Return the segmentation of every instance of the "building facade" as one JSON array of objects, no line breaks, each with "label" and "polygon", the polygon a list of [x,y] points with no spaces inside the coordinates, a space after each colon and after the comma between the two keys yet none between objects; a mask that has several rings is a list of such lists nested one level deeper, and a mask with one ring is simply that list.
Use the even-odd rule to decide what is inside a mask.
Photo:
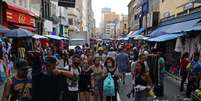
[{"label": "building facade", "polygon": [[105,26],[104,19],[104,15],[107,14],[111,13],[111,8],[102,8],[101,13],[101,19],[100,26],[101,32],[105,32]]},{"label": "building facade", "polygon": [[129,4],[128,5],[128,27],[129,31],[135,31],[140,29],[141,28],[145,28],[145,32],[147,32],[147,34],[149,30],[157,26],[159,22],[159,4],[160,4],[159,0],[131,0]]},{"label": "building facade", "polygon": [[118,36],[125,34],[129,33],[128,32],[128,16],[126,15],[121,15],[120,22],[120,26],[119,30],[120,28],[120,33],[118,33],[119,35]]},{"label": "building facade", "polygon": [[195,12],[201,8],[201,6],[200,8],[201,4],[196,2],[196,0],[160,0],[160,20],[162,21],[166,20],[179,16],[187,15],[193,10]]}]

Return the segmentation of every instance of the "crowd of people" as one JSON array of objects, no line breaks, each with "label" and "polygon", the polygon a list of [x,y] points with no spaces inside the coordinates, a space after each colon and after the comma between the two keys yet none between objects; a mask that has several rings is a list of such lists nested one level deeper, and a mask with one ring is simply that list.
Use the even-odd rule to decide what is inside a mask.
[{"label": "crowd of people", "polygon": [[[107,47],[103,45],[99,45],[94,49],[90,48],[87,44],[81,48],[78,46],[74,49],[70,50],[66,47],[59,52],[54,50],[54,48],[50,47],[45,48],[45,49],[37,47],[31,51],[27,51],[22,47],[18,48],[19,53],[18,58],[14,61],[13,65],[15,72],[8,71],[8,69],[4,66],[3,68],[5,72],[5,79],[1,79],[1,84],[6,80],[3,94],[2,101],[103,101],[104,97],[108,101],[117,101],[117,96],[119,92],[119,84],[125,85],[126,81],[126,73],[131,72],[132,80],[133,81],[132,86],[131,92],[128,92],[128,98],[132,93],[135,97],[135,101],[146,101],[149,96],[156,97],[157,93],[162,94],[163,92],[163,87],[164,77],[166,73],[166,66],[165,59],[162,52],[156,52],[158,57],[157,65],[158,69],[158,77],[157,83],[153,80],[150,69],[150,67],[147,62],[148,56],[153,52],[144,47],[140,47],[131,46],[122,43],[116,46],[115,45],[111,45]],[[188,98],[192,92],[199,87],[201,65],[199,61],[199,53],[195,53],[192,61],[189,61],[188,57],[188,53],[184,53],[181,59],[181,74],[182,78],[180,91],[184,91],[184,83],[188,77],[188,83],[186,93]],[[0,59],[1,65],[10,63],[10,52],[9,44],[4,46],[2,43],[0,46]],[[158,88],[158,83],[162,84]]]}]

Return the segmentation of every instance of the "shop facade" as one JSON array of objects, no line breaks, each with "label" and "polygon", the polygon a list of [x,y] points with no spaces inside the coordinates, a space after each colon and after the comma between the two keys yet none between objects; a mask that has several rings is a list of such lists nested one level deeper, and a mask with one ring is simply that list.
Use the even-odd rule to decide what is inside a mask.
[{"label": "shop facade", "polygon": [[201,12],[194,12],[194,13],[187,15],[177,17],[160,23],[160,26],[151,33],[150,35],[154,35],[152,34],[158,35],[154,38],[148,39],[151,41],[155,43],[157,43],[158,47],[157,46],[158,49],[162,48],[165,55],[167,67],[166,71],[167,70],[170,73],[179,76],[180,71],[179,64],[181,55],[185,52],[188,52],[190,55],[190,57],[188,58],[192,59],[194,51],[195,52],[200,52],[201,54],[201,28],[200,24],[201,20]]},{"label": "shop facade", "polygon": [[20,7],[13,3],[7,2],[3,2],[3,14],[2,12],[3,20],[3,25],[10,29],[22,28],[30,31],[33,32],[35,31],[35,14],[29,10],[28,10],[25,8]]}]

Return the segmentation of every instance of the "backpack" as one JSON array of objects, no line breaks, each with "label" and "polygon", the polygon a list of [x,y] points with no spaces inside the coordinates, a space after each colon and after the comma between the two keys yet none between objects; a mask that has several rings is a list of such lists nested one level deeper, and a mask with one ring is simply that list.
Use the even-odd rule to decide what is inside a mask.
[{"label": "backpack", "polygon": [[111,73],[108,73],[108,75],[104,81],[103,86],[103,92],[105,96],[115,96],[115,86],[114,81],[112,77]]}]

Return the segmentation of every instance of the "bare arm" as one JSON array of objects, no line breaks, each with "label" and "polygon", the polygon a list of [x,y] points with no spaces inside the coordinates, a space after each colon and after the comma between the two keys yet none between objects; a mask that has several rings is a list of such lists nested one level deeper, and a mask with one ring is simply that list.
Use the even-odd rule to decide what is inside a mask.
[{"label": "bare arm", "polygon": [[4,88],[3,94],[2,101],[9,101],[8,98],[9,100],[9,96],[11,88],[12,81],[9,79],[8,79],[6,84]]}]

